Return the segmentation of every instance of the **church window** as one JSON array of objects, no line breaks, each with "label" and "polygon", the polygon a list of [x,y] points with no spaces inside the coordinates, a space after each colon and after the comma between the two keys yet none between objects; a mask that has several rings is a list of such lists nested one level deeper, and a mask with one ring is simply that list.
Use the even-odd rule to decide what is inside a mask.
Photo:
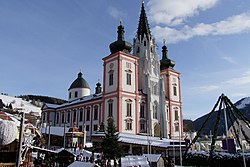
[{"label": "church window", "polygon": [[71,98],[71,92],[69,92],[69,98]]},{"label": "church window", "polygon": [[155,102],[153,106],[153,118],[156,119],[157,119],[157,110],[158,110],[157,106],[157,102]]},{"label": "church window", "polygon": [[127,130],[132,130],[132,122],[127,122]]},{"label": "church window", "polygon": [[86,125],[86,131],[89,131],[89,125]]},{"label": "church window", "polygon": [[80,122],[83,121],[83,109],[81,107],[80,112],[79,120]]},{"label": "church window", "polygon": [[144,41],[144,46],[146,46],[146,41]]},{"label": "church window", "polygon": [[79,97],[78,96],[78,92],[76,90],[75,92],[75,98]]},{"label": "church window", "polygon": [[64,123],[65,123],[65,113],[63,111],[61,114],[61,122]]},{"label": "church window", "polygon": [[66,112],[68,113],[67,116],[67,123],[70,123],[70,111]]},{"label": "church window", "polygon": [[131,117],[132,116],[132,112],[131,114],[132,110],[131,112],[132,108],[132,103],[128,102],[127,105],[127,117]]},{"label": "church window", "polygon": [[94,109],[94,120],[97,120],[98,118],[98,106],[95,106]]},{"label": "church window", "polygon": [[82,132],[82,129],[83,131],[81,124],[79,127],[80,132]]},{"label": "church window", "polygon": [[137,48],[137,53],[140,53],[140,47]]},{"label": "church window", "polygon": [[173,86],[173,92],[174,96],[177,96],[177,87],[175,86]]},{"label": "church window", "polygon": [[89,121],[90,119],[90,106],[89,108],[88,106],[87,111],[86,121]]},{"label": "church window", "polygon": [[76,111],[74,109],[73,116],[73,122],[76,122]]},{"label": "church window", "polygon": [[142,102],[142,104],[140,104],[140,118],[145,118],[145,106]]},{"label": "church window", "polygon": [[175,110],[175,121],[178,121],[179,117],[178,110]]},{"label": "church window", "polygon": [[131,74],[129,73],[127,73],[127,85],[131,85]]},{"label": "church window", "polygon": [[113,72],[112,72],[110,73],[109,74],[109,86],[113,85]]},{"label": "church window", "polygon": [[140,130],[141,132],[145,132],[145,123],[140,123]]},{"label": "church window", "polygon": [[96,123],[94,126],[94,131],[97,131],[98,129],[98,125]]},{"label": "church window", "polygon": [[112,117],[113,115],[113,102],[112,101],[108,103],[108,117]]},{"label": "church window", "polygon": [[132,130],[132,119],[128,119],[125,121],[126,125],[126,130]]}]

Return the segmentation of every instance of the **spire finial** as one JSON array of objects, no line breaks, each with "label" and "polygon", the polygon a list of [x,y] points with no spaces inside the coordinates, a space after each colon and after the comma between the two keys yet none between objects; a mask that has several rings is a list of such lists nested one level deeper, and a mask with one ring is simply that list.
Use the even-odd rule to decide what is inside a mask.
[{"label": "spire finial", "polygon": [[167,59],[167,52],[168,52],[166,44],[166,39],[163,39],[163,43],[162,52],[163,59]]},{"label": "spire finial", "polygon": [[122,25],[122,18],[120,18],[120,25]]},{"label": "spire finial", "polygon": [[142,0],[142,4],[144,4],[144,0]]}]

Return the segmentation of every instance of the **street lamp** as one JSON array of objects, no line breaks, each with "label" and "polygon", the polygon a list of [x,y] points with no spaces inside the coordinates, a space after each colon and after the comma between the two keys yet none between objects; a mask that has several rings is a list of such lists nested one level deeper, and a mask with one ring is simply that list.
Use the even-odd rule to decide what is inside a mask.
[{"label": "street lamp", "polygon": [[182,149],[181,144],[181,121],[179,116],[179,147],[180,151],[179,149],[180,153],[179,151],[180,157],[180,166],[182,166],[182,152],[181,147]]},{"label": "street lamp", "polygon": [[[50,136],[51,138],[50,133],[51,123],[53,122],[50,121],[48,122],[49,126],[49,130],[48,143],[48,149],[50,149]],[[46,127],[46,129],[47,129],[47,128]]]},{"label": "street lamp", "polygon": [[21,112],[21,120],[20,125],[19,140],[18,152],[17,156],[16,167],[19,167],[20,165],[21,158],[22,148],[22,144],[23,136],[24,128],[25,114],[24,112]]}]

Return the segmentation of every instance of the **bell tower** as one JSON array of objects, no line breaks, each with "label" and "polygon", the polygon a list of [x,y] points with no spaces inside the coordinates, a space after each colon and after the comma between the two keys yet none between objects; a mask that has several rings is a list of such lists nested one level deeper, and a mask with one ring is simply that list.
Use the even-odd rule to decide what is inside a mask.
[{"label": "bell tower", "polygon": [[168,50],[164,40],[164,45],[162,48],[162,58],[160,61],[160,73],[161,77],[163,80],[165,87],[166,107],[165,105],[166,111],[166,116],[167,124],[166,131],[169,137],[172,138],[179,138],[179,136],[182,136],[183,132],[183,128],[182,107],[181,91],[180,86],[180,73],[174,70],[175,63],[176,62],[168,58]]},{"label": "bell tower", "polygon": [[138,89],[140,93],[146,94],[147,100],[146,98],[147,103],[146,107],[147,119],[147,132],[154,136],[160,136],[159,131],[161,113],[162,111],[160,109],[163,102],[160,99],[160,81],[161,83],[160,74],[160,61],[158,56],[156,52],[156,44],[155,40],[151,34],[146,14],[144,6],[144,2],[142,2],[141,10],[138,27],[136,37],[134,38],[133,49],[133,54],[139,58],[138,65]]}]

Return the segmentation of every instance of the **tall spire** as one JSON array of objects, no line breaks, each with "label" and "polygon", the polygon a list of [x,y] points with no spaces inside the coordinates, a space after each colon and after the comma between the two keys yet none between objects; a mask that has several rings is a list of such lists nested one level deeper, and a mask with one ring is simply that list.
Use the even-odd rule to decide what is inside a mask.
[{"label": "tall spire", "polygon": [[142,40],[144,36],[144,33],[148,39],[150,39],[148,38],[152,35],[151,34],[147,18],[146,13],[144,7],[144,1],[142,1],[141,11],[139,21],[137,32],[137,36],[139,39],[141,35]]}]

